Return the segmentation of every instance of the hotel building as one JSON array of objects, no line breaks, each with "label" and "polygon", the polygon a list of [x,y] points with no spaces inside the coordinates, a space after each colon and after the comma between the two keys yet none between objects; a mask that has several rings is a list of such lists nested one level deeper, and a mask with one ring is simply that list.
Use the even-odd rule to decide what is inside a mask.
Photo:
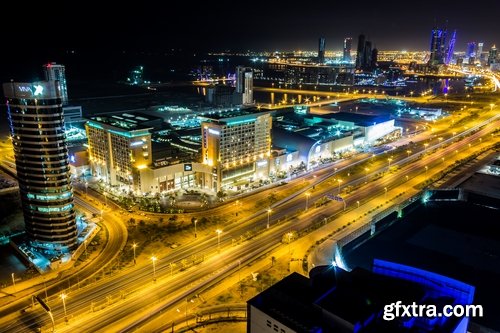
[{"label": "hotel building", "polygon": [[269,112],[256,112],[253,108],[229,113],[218,113],[200,116],[203,120],[201,125],[202,133],[202,163],[209,166],[213,167],[213,188],[219,191],[224,187],[246,183],[267,177],[269,172],[269,161],[271,145],[271,135],[272,119]]}]

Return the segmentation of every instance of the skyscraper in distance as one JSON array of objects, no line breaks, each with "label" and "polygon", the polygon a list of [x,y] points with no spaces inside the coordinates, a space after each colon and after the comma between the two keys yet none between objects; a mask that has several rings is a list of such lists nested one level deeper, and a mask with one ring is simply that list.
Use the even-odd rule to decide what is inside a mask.
[{"label": "skyscraper in distance", "polygon": [[376,69],[378,66],[378,49],[374,47],[371,53],[371,61],[370,65],[371,69]]},{"label": "skyscraper in distance", "polygon": [[350,62],[351,60],[352,39],[353,38],[348,37],[347,36],[344,40],[343,47],[343,61],[346,62]]},{"label": "skyscraper in distance", "polygon": [[431,52],[429,61],[429,65],[437,65],[445,63],[446,40],[446,36],[447,32],[446,29],[442,29],[435,27],[432,31],[431,35],[430,52]]},{"label": "skyscraper in distance", "polygon": [[372,62],[372,42],[367,40],[365,43],[364,52],[364,62],[362,65],[362,69],[365,70],[369,70]]},{"label": "skyscraper in distance", "polygon": [[3,90],[5,96],[16,163],[16,167],[26,231],[34,247],[60,252],[64,252],[75,247],[77,243],[77,230],[76,226],[72,187],[70,181],[70,170],[64,128],[64,121],[60,85],[55,81],[43,81],[31,83],[3,83]]},{"label": "skyscraper in distance", "polygon": [[356,69],[361,69],[365,62],[365,37],[362,33],[358,38],[357,52],[356,55]]},{"label": "skyscraper in distance", "polygon": [[484,44],[483,42],[478,42],[477,47],[476,57],[479,61],[480,63],[482,59],[482,56]]},{"label": "skyscraper in distance", "polygon": [[468,58],[475,57],[476,55],[476,43],[474,42],[469,42],[467,45],[466,57]]},{"label": "skyscraper in distance", "polygon": [[456,35],[457,31],[455,30],[454,30],[449,42],[447,51],[446,52],[446,56],[445,63],[446,65],[450,64],[451,61],[453,57],[455,44],[456,42]]},{"label": "skyscraper in distance", "polygon": [[324,37],[320,37],[319,39],[318,46],[318,63],[323,64],[325,61],[325,51],[326,41]]},{"label": "skyscraper in distance", "polygon": [[498,57],[498,51],[496,47],[496,45],[493,45],[489,52],[488,59],[488,65],[489,65],[497,63]]},{"label": "skyscraper in distance", "polygon": [[253,72],[252,68],[240,66],[236,67],[236,92],[242,94],[242,105],[251,105],[254,103],[253,96]]}]

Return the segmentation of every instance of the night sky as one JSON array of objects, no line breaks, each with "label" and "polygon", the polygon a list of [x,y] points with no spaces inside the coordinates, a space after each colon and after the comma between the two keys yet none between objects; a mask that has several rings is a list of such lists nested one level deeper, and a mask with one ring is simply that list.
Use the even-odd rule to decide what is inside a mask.
[{"label": "night sky", "polygon": [[500,0],[446,0],[396,1],[391,0],[375,1],[302,1],[302,5],[296,5],[294,1],[231,1],[221,0],[205,1],[201,4],[193,1],[150,1],[140,0],[131,5],[122,2],[114,7],[102,7],[103,1],[67,1],[59,3],[40,2],[34,5],[21,1],[12,1],[10,5],[2,4],[3,48],[4,60],[14,63],[42,63],[73,51],[77,54],[91,53],[103,56],[125,51],[161,51],[179,49],[196,52],[224,50],[279,50],[316,49],[318,36],[325,36],[327,50],[340,50],[344,36],[353,37],[353,49],[359,34],[363,33],[381,50],[427,50],[432,27],[437,23],[458,30],[456,50],[465,50],[467,41],[483,41],[485,50],[490,49],[492,43],[500,43]]}]

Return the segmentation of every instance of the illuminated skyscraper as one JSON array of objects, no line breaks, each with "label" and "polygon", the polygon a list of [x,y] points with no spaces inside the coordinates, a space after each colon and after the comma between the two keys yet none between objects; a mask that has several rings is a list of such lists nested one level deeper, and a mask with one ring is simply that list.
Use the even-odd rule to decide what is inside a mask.
[{"label": "illuminated skyscraper", "polygon": [[469,42],[467,45],[466,57],[468,58],[475,57],[476,55],[476,43],[474,42]]},{"label": "illuminated skyscraper", "polygon": [[348,37],[344,39],[343,50],[343,61],[346,62],[350,62],[351,60],[351,54],[352,42],[352,38]]},{"label": "illuminated skyscraper", "polygon": [[43,65],[43,69],[45,77],[45,80],[50,81],[59,81],[60,93],[63,105],[68,105],[68,98],[67,85],[65,75],[65,66],[54,62]]},{"label": "illuminated skyscraper", "polygon": [[484,44],[483,42],[479,42],[477,45],[477,48],[476,57],[479,61],[480,63],[482,59],[482,55]]},{"label": "illuminated skyscraper", "polygon": [[436,27],[432,31],[431,35],[430,52],[431,52],[430,56],[429,65],[437,65],[445,63],[446,40],[446,36],[447,32],[446,29],[440,29]]},{"label": "illuminated skyscraper", "polygon": [[448,47],[446,54],[445,64],[449,65],[451,61],[453,56],[456,39],[456,30],[454,30],[451,38],[449,42]]},{"label": "illuminated skyscraper", "polygon": [[62,103],[62,96],[60,86],[55,80],[30,83],[3,83],[3,89],[7,102],[7,107],[22,205],[27,234],[33,242],[32,246],[59,251],[64,251],[74,248],[77,242],[77,233],[72,189],[70,181],[70,172],[64,127],[64,121]]},{"label": "illuminated skyscraper", "polygon": [[495,45],[493,45],[489,52],[488,61],[488,65],[494,64],[497,63],[498,53],[497,49]]},{"label": "illuminated skyscraper", "polygon": [[236,69],[236,92],[242,94],[242,105],[251,105],[254,103],[253,98],[253,72],[252,68],[238,66]]},{"label": "illuminated skyscraper", "polygon": [[325,61],[325,47],[326,41],[324,37],[320,37],[318,43],[318,63],[323,64]]}]

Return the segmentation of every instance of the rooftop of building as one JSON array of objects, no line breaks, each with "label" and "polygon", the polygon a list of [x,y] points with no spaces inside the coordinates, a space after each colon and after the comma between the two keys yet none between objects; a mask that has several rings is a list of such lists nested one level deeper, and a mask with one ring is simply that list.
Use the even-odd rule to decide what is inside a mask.
[{"label": "rooftop of building", "polygon": [[[308,278],[297,273],[293,273],[248,301],[248,303],[293,330],[299,332],[344,332],[348,326],[354,327],[353,332],[415,332],[416,327],[408,327],[404,328],[398,320],[392,321],[383,321],[380,315],[383,311],[385,305],[400,301],[404,304],[411,304],[415,302],[419,304],[447,304],[455,302],[454,291],[449,290],[440,292],[436,291],[435,287],[430,287],[414,280],[392,276],[388,273],[375,273],[362,268],[357,268],[350,272],[331,266],[318,266],[311,271]],[[444,323],[430,326],[431,330],[420,330],[420,332],[452,332],[458,322],[455,318]],[[395,265],[403,270],[405,266]],[[390,267],[383,263],[380,267]]]},{"label": "rooftop of building", "polygon": [[[461,184],[460,187],[470,192],[484,195],[497,200],[495,201],[500,202],[500,158],[497,158],[488,164],[484,166],[477,172]],[[497,207],[500,206],[497,202]]]},{"label": "rooftop of building", "polygon": [[356,125],[365,127],[374,125],[389,121],[390,117],[382,115],[370,115],[358,113],[344,112],[337,112],[333,113],[318,115],[314,115],[314,117],[337,120],[338,121],[343,121],[352,122]]},{"label": "rooftop of building", "polygon": [[235,108],[231,109],[227,109],[219,111],[215,111],[205,112],[198,115],[199,118],[204,121],[209,121],[228,124],[233,123],[240,121],[250,120],[254,119],[259,116],[266,114],[270,114],[270,111],[262,111],[256,108]]},{"label": "rooftop of building", "polygon": [[357,267],[370,268],[375,257],[408,265],[451,277],[477,287],[473,304],[481,304],[486,311],[483,318],[474,318],[473,321],[490,328],[500,329],[500,308],[498,301],[498,281],[500,281],[500,235],[491,231],[497,229],[500,216],[499,203],[473,193],[468,193],[468,202],[460,201],[453,201],[440,195],[434,198],[439,201],[416,202],[410,206],[408,211],[403,213],[403,219],[365,241],[358,243],[354,241],[346,245],[343,249],[344,258],[349,267]]},{"label": "rooftop of building", "polygon": [[94,123],[98,123],[108,125],[122,130],[129,131],[151,129],[162,124],[162,118],[145,114],[140,112],[122,112],[124,113],[104,114],[96,115],[88,117],[87,119]]}]

